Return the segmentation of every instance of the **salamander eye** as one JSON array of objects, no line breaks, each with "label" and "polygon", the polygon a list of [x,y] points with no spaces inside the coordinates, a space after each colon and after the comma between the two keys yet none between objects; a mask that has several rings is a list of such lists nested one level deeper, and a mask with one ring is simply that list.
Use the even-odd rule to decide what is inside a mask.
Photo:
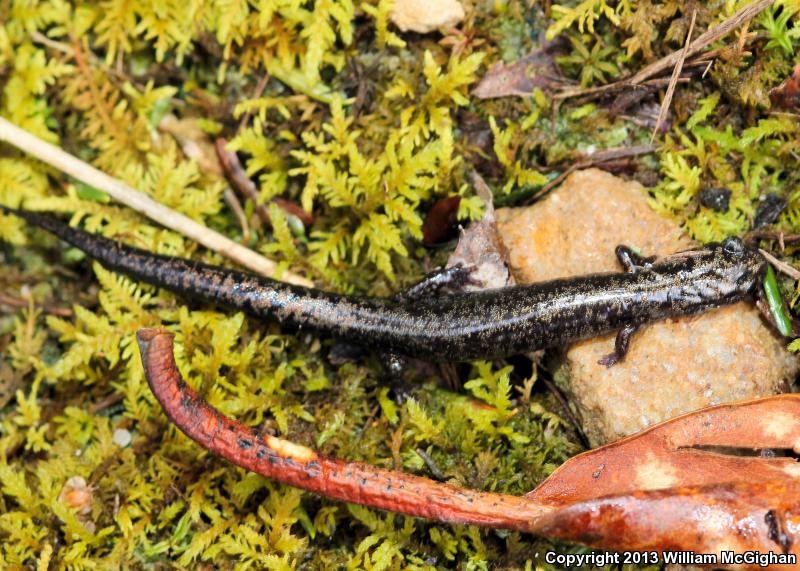
[{"label": "salamander eye", "polygon": [[743,254],[745,250],[744,243],[738,238],[734,237],[730,237],[725,239],[722,243],[722,248],[725,253],[732,255],[739,256]]}]

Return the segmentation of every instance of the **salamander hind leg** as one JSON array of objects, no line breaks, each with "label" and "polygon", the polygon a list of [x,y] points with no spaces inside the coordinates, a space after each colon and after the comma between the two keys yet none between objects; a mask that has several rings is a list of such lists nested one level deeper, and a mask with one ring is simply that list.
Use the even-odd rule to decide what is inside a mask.
[{"label": "salamander hind leg", "polygon": [[648,257],[644,257],[640,255],[627,246],[623,245],[618,245],[615,249],[615,253],[618,260],[627,273],[635,273],[642,268],[649,268],[655,260],[655,256]]},{"label": "salamander hind leg", "polygon": [[475,269],[473,266],[468,267],[458,265],[446,268],[442,268],[428,274],[419,282],[393,296],[393,299],[397,301],[408,301],[425,295],[438,294],[445,288],[453,290],[457,290],[467,285],[480,285],[480,283],[471,276]]},{"label": "salamander hind leg", "polygon": [[407,400],[411,395],[413,388],[406,380],[406,373],[408,369],[408,357],[391,351],[383,351],[379,355],[383,365],[382,383],[389,386],[395,396],[396,401],[401,404]]},{"label": "salamander hind leg", "polygon": [[598,363],[607,367],[610,367],[623,360],[629,348],[630,341],[633,335],[640,327],[639,325],[627,325],[618,331],[615,343],[615,350],[611,353],[600,359]]}]

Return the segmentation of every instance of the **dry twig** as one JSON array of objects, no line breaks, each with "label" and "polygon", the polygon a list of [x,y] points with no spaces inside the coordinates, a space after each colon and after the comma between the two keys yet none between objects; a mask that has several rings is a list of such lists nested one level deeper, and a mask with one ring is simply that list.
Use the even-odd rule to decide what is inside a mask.
[{"label": "dry twig", "polygon": [[248,243],[250,236],[250,230],[246,215],[242,206],[233,190],[229,187],[224,190],[224,200],[229,207],[236,216],[242,230],[242,243]]},{"label": "dry twig", "polygon": [[[17,298],[1,293],[0,294],[0,305],[3,305],[14,308],[27,308],[32,306],[28,300]],[[54,306],[42,305],[40,307],[44,313],[61,317],[69,318],[73,316],[73,312],[71,309]]]},{"label": "dry twig", "polygon": [[800,234],[787,234],[782,231],[776,230],[754,230],[744,234],[744,239],[749,242],[761,240],[770,241],[778,241],[781,251],[785,250],[786,244],[796,244],[800,242]]},{"label": "dry twig", "polygon": [[780,260],[768,252],[760,248],[759,251],[775,268],[777,270],[795,280],[800,280],[800,270]]},{"label": "dry twig", "polygon": [[657,120],[650,138],[650,142],[652,143],[666,118],[674,94],[675,88],[681,73],[685,60],[687,56],[696,19],[697,11],[693,10],[691,20],[687,35],[685,45],[675,66],[664,98],[659,113]]},{"label": "dry twig", "polygon": [[230,151],[226,149],[227,141],[220,137],[215,140],[214,146],[219,162],[226,177],[235,191],[244,199],[252,202],[259,219],[266,225],[271,226],[271,218],[267,207],[263,204],[259,203],[259,193],[256,186],[249,177],[240,163],[235,152]]},{"label": "dry twig", "polygon": [[446,475],[444,474],[430,455],[421,448],[417,448],[416,452],[425,463],[432,475],[436,480],[443,481],[447,479]]},{"label": "dry twig", "polygon": [[[179,213],[157,202],[147,195],[134,189],[57,147],[47,143],[1,117],[0,118],[0,139],[86,184],[103,191],[119,202],[137,211],[164,226],[174,230],[221,254],[259,274],[271,276],[275,273],[277,267],[276,263]],[[310,286],[314,284],[307,279],[291,272],[285,272],[282,277],[283,281],[298,285]]]},{"label": "dry twig", "polygon": [[[244,199],[252,202],[259,218],[263,223],[271,226],[272,222],[267,205],[259,202],[259,191],[240,162],[236,153],[226,149],[227,142],[224,138],[218,137],[214,144],[216,155],[224,173],[231,185]],[[306,226],[313,224],[314,219],[312,214],[305,211],[297,204],[282,197],[274,197],[270,200],[289,214],[296,217]]]},{"label": "dry twig", "polygon": [[[270,79],[270,74],[265,72],[259,81],[250,99],[253,100],[257,99],[261,97]],[[242,131],[248,123],[253,113],[248,109],[242,116],[237,129],[237,133]]]},{"label": "dry twig", "polygon": [[557,177],[545,185],[524,202],[530,204],[541,198],[551,190],[559,185],[574,171],[598,165],[610,161],[653,153],[657,148],[653,145],[641,145],[632,147],[622,147],[603,150],[596,153],[585,159],[572,164],[562,173]]}]

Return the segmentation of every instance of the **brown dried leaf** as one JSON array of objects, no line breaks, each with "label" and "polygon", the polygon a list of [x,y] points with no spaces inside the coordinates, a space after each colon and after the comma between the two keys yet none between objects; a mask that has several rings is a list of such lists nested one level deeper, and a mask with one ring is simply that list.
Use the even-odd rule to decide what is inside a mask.
[{"label": "brown dried leaf", "polygon": [[[766,482],[745,482],[644,491],[580,502],[543,516],[535,532],[548,536],[575,541],[591,546],[624,551],[691,551],[704,554],[716,554],[718,563],[710,566],[714,568],[761,569],[757,563],[732,565],[723,563],[721,552],[726,551],[742,554],[748,551],[757,551],[765,555],[771,552],[775,556],[798,555],[798,531],[800,524],[800,481],[788,479]],[[796,564],[770,564],[769,569],[798,569]]]},{"label": "brown dried leaf", "polygon": [[549,93],[564,86],[565,80],[561,77],[558,69],[554,62],[554,56],[561,43],[552,42],[524,56],[512,64],[496,63],[484,76],[472,91],[472,95],[480,99],[486,99],[513,96],[530,96],[537,87]]},{"label": "brown dried leaf", "polygon": [[200,170],[207,174],[221,178],[223,174],[222,168],[218,160],[214,145],[208,136],[202,129],[196,119],[192,118],[179,119],[171,114],[167,114],[158,125],[158,130],[170,135],[176,140],[187,157],[196,161]]},{"label": "brown dried leaf", "polygon": [[437,200],[428,211],[422,227],[423,237],[423,243],[428,246],[436,244],[442,241],[453,228],[457,220],[457,215],[461,197],[457,195]]},{"label": "brown dried leaf", "polygon": [[476,267],[471,277],[481,286],[466,285],[465,290],[502,288],[513,284],[513,278],[508,270],[506,253],[498,234],[494,210],[492,192],[481,176],[473,172],[473,181],[477,195],[484,201],[485,209],[483,217],[478,221],[471,224],[467,230],[463,232],[456,247],[448,260],[447,266],[450,267],[458,264]]},{"label": "brown dried leaf", "polygon": [[792,74],[788,77],[778,86],[769,91],[770,102],[775,106],[779,108],[791,110],[800,110],[800,64],[797,64]]},{"label": "brown dried leaf", "polygon": [[711,407],[666,421],[644,431],[568,460],[527,497],[544,504],[561,506],[604,496],[638,493],[645,490],[740,482],[754,483],[796,479],[800,474],[800,465],[793,458],[740,456],[721,453],[723,448],[752,449],[785,449],[800,450],[800,395],[787,394],[739,403]]}]

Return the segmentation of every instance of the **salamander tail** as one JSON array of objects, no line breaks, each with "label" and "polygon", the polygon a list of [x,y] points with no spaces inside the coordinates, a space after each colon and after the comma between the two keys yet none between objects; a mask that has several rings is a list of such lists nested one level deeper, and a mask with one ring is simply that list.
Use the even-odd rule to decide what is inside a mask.
[{"label": "salamander tail", "polygon": [[[27,222],[52,234],[83,251],[91,257],[112,268],[116,266],[118,255],[114,248],[116,244],[113,240],[97,235],[91,234],[77,228],[73,228],[67,223],[54,216],[22,209],[17,209],[6,206],[0,204],[0,212],[13,215],[21,218]],[[131,251],[136,250],[131,247]],[[126,268],[121,268],[123,272]]]},{"label": "salamander tail", "polygon": [[52,216],[41,214],[28,210],[13,208],[0,204],[0,211],[6,214],[10,214],[18,217],[49,232],[54,234],[63,239],[68,240],[76,231],[67,224]]}]

